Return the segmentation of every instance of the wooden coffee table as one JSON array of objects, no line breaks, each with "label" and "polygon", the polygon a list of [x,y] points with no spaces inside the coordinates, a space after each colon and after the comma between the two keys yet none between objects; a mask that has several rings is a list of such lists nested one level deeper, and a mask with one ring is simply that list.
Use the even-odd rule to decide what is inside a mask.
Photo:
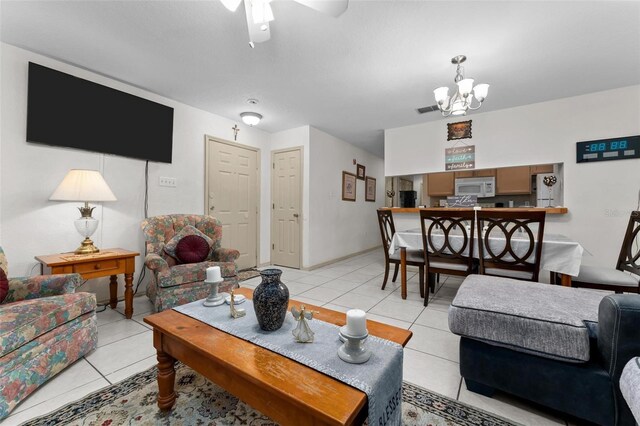
[{"label": "wooden coffee table", "polygon": [[[157,404],[161,410],[170,410],[177,399],[174,389],[175,375],[174,362],[178,360],[277,422],[284,425],[361,425],[367,416],[367,397],[365,393],[297,362],[221,331],[172,309],[145,317],[144,321],[152,326],[154,331],[154,346],[157,350],[159,395]],[[393,341],[404,346],[412,336],[411,331],[368,320],[367,325],[370,334]],[[345,314],[320,307],[304,304],[320,312],[319,319],[341,326],[346,323]],[[253,290],[240,288],[235,292],[252,298]],[[290,305],[300,302],[290,301]]]}]

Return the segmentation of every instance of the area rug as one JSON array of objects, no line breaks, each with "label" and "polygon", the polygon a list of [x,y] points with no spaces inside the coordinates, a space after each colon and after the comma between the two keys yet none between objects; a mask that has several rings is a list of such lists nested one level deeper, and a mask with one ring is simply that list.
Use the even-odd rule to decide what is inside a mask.
[{"label": "area rug", "polygon": [[[267,426],[278,425],[262,414],[236,398],[183,364],[178,364],[176,368],[176,382],[175,389],[178,394],[178,399],[172,411],[166,414],[160,412],[156,404],[157,392],[156,367],[137,374],[121,382],[98,391],[47,415],[25,422],[22,426],[45,425],[103,426],[130,425],[156,425],[177,426],[208,425],[225,426],[236,425]],[[514,424],[506,420],[411,384],[405,382],[403,388],[403,425],[410,426],[456,426],[509,426]]]},{"label": "area rug", "polygon": [[256,269],[252,268],[248,268],[237,272],[238,281],[240,282],[253,278],[257,276],[260,276],[260,271]]}]

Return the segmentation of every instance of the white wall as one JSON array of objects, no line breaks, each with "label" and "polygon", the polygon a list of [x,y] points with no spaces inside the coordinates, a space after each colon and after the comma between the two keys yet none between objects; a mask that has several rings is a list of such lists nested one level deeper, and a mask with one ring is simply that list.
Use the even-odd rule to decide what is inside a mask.
[{"label": "white wall", "polygon": [[[303,162],[302,166],[303,182],[302,186],[303,190],[302,207],[301,218],[302,216],[302,268],[310,264],[308,262],[310,249],[309,228],[309,215],[310,193],[309,188],[310,178],[309,174],[310,166],[310,126],[307,125],[271,134],[270,139],[270,147],[272,152],[275,151],[295,147],[302,147],[303,151]],[[272,169],[269,166],[269,173]]]},{"label": "white wall", "polygon": [[444,170],[444,150],[453,144],[447,141],[447,123],[471,119],[473,138],[464,141],[476,145],[476,169],[518,165],[553,163],[564,163],[564,202],[570,213],[566,215],[548,215],[547,231],[565,234],[579,242],[592,254],[582,258],[585,264],[611,267],[615,265],[630,212],[637,208],[640,185],[640,159],[576,164],[576,142],[640,134],[640,85],[486,113],[474,113],[462,119],[445,119],[413,126],[385,130],[385,172],[386,176],[424,173]]},{"label": "white wall", "polygon": [[[233,141],[232,128],[235,122],[64,63],[2,43],[1,62],[1,144],[0,232],[2,245],[8,256],[11,276],[27,275],[38,270],[33,268],[35,255],[74,250],[82,239],[73,226],[73,220],[78,217],[77,203],[64,203],[48,201],[50,195],[70,168],[88,168],[100,170],[118,199],[116,202],[105,203],[94,211],[94,216],[101,220],[101,224],[93,239],[99,248],[120,247],[144,253],[143,237],[139,226],[143,216],[144,188],[144,161],[69,149],[26,143],[26,122],[28,62],[32,61],[86,79],[164,104],[174,108],[173,164],[149,163],[149,216],[171,213],[204,214],[204,134]],[[267,263],[270,255],[269,196],[269,133],[237,123],[241,128],[238,137],[238,143],[259,147],[261,151],[262,171],[261,179],[260,262]],[[96,292],[99,300],[108,298],[106,280],[91,280],[83,289]],[[158,187],[158,176],[176,177],[178,188]],[[142,258],[137,259],[135,280],[142,268]]]},{"label": "white wall", "polygon": [[[67,73],[164,104],[174,108],[173,164],[149,163],[149,216],[176,213],[204,214],[205,135],[233,141],[233,121],[189,106],[71,65],[3,43],[1,49],[0,149],[2,153],[0,160],[0,243],[8,255],[11,277],[40,273],[33,256],[74,250],[82,239],[73,226],[73,220],[78,217],[77,204],[47,201],[50,195],[70,168],[87,168],[100,170],[119,200],[98,205],[93,215],[102,222],[92,239],[101,248],[120,247],[144,253],[143,237],[139,226],[144,214],[144,161],[84,151],[26,143],[26,124],[28,62],[32,61]],[[380,245],[374,210],[383,203],[384,183],[383,160],[343,141],[307,126],[271,134],[237,123],[241,129],[236,142],[260,148],[261,161],[260,238],[260,264],[270,263],[270,205],[271,151],[301,145],[304,149],[303,175],[305,191],[303,199],[303,267],[308,267]],[[377,179],[377,203],[364,202],[364,181],[358,181],[358,200],[355,204],[341,201],[341,170],[356,171],[351,162],[354,157],[367,167],[367,174]],[[90,280],[82,289],[95,292],[101,302],[108,298],[107,280]],[[177,188],[160,187],[157,180],[161,176],[177,178]],[[142,268],[142,256],[137,259],[135,281]],[[123,285],[121,281],[119,292],[122,296]],[[139,291],[144,292],[144,282]]]},{"label": "white wall", "polygon": [[[381,245],[380,236],[377,223],[376,208],[384,206],[384,164],[383,159],[312,127],[310,131],[310,199],[309,221],[310,251],[304,265],[312,266],[353,253],[363,251]],[[366,167],[366,175],[376,178],[376,202],[365,202],[365,181],[357,180],[356,202],[341,201],[342,170],[356,173],[356,166],[352,163],[353,158]]]}]

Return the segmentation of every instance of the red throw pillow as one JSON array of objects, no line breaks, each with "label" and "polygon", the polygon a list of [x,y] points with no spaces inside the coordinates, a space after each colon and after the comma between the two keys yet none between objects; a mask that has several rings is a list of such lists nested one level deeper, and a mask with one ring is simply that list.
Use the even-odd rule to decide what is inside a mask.
[{"label": "red throw pillow", "polygon": [[0,270],[0,303],[2,303],[8,293],[8,288],[9,282],[7,277],[3,269],[1,267]]},{"label": "red throw pillow", "polygon": [[175,250],[178,260],[183,263],[196,263],[204,261],[208,257],[210,249],[209,245],[205,239],[197,235],[189,235],[182,238],[178,243]]}]

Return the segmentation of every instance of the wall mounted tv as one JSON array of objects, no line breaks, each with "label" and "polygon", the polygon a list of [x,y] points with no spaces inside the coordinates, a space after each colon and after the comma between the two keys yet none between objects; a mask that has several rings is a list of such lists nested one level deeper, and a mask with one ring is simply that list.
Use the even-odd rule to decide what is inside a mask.
[{"label": "wall mounted tv", "polygon": [[67,74],[30,62],[29,66],[28,87],[27,142],[73,148],[158,162],[172,163],[173,108]]}]

